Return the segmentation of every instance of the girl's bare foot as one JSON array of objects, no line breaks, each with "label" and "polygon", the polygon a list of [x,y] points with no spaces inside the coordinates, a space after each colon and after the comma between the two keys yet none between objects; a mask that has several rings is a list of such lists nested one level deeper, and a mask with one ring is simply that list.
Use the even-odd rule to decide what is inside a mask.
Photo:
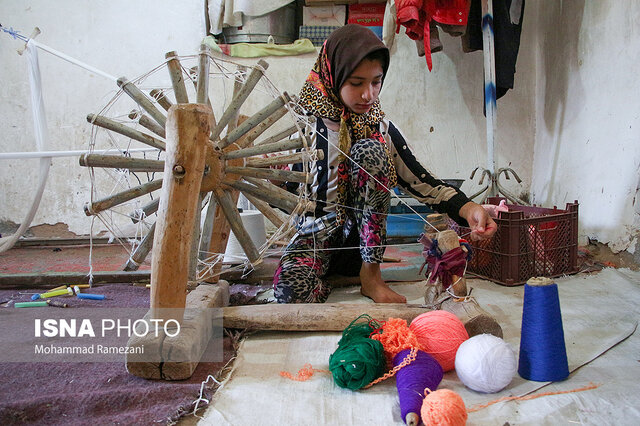
[{"label": "girl's bare foot", "polygon": [[360,272],[361,288],[361,293],[365,296],[370,298],[377,303],[406,303],[406,298],[392,290],[382,279],[381,275],[380,266],[378,263],[369,263],[363,262]]}]

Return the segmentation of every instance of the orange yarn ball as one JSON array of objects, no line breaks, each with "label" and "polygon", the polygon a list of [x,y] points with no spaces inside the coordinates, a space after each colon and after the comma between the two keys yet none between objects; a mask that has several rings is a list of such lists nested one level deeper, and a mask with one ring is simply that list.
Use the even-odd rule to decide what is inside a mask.
[{"label": "orange yarn ball", "polygon": [[440,389],[428,394],[423,401],[421,409],[421,414],[422,422],[427,426],[431,425],[446,426],[465,426],[468,417],[465,404],[461,396],[455,392],[447,389]]},{"label": "orange yarn ball", "polygon": [[414,332],[422,350],[434,357],[440,364],[444,372],[453,370],[455,366],[455,359],[456,353],[459,347],[469,336],[462,322],[453,314],[447,311],[439,310],[424,313],[416,317],[410,324],[410,330]]},{"label": "orange yarn ball", "polygon": [[382,343],[387,361],[390,366],[396,354],[407,348],[419,347],[419,344],[415,335],[410,329],[406,321],[406,320],[398,318],[390,318],[383,324],[381,334],[372,334],[371,338],[379,341]]}]

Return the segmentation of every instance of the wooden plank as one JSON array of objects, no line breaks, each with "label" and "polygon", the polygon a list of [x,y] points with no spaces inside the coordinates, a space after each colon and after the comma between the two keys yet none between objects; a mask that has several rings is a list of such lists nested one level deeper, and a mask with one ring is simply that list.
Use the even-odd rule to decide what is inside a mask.
[{"label": "wooden plank", "polygon": [[362,314],[367,314],[376,319],[385,320],[391,317],[404,319],[409,322],[419,315],[430,310],[421,305],[401,304],[358,304],[336,303],[326,303],[322,304],[276,304],[224,307],[224,327],[257,330],[308,331],[342,331],[356,318]]},{"label": "wooden plank", "polygon": [[156,313],[168,308],[185,308],[190,249],[195,216],[204,169],[205,153],[209,137],[212,113],[208,106],[200,104],[177,104],[170,109],[166,127],[168,140],[164,173],[165,179],[160,200],[153,249],[151,285],[151,309]]},{"label": "wooden plank", "polygon": [[[16,274],[0,274],[0,288],[5,289],[48,288],[52,288],[64,284],[89,284],[89,278],[88,271],[83,272],[47,272]],[[146,270],[144,271],[132,271],[128,272],[118,271],[97,271],[92,273],[93,279],[93,284],[134,283],[150,283],[150,271]]]},{"label": "wooden plank", "polygon": [[[128,341],[127,346],[133,348],[144,347],[144,354],[126,354],[126,367],[129,373],[147,379],[182,380],[190,378],[206,350],[211,338],[219,338],[222,346],[222,330],[217,328],[221,322],[218,317],[221,313],[218,308],[228,305],[229,297],[229,286],[227,282],[221,280],[218,284],[202,284],[188,294],[186,300],[187,311],[180,325],[180,332],[174,336],[165,334],[163,329],[157,336],[151,332],[146,335],[142,333],[134,334]],[[151,309],[144,318],[149,322],[153,317]],[[150,330],[155,330],[150,323]]]}]

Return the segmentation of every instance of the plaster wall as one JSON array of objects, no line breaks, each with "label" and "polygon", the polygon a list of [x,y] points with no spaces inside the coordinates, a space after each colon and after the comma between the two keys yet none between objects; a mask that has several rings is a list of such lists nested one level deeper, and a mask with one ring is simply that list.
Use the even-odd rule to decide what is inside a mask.
[{"label": "plaster wall", "polygon": [[[469,195],[479,190],[478,177],[471,183],[469,176],[474,167],[487,165],[485,120],[483,113],[482,52],[463,53],[459,39],[443,34],[444,51],[433,55],[433,72],[428,72],[424,58],[417,57],[415,43],[402,34],[397,35],[392,51],[392,64],[381,95],[382,105],[388,116],[403,130],[418,158],[438,177],[465,179],[463,190]],[[195,53],[204,32],[204,6],[200,0],[176,3],[167,0],[127,2],[120,0],[86,3],[73,0],[16,2],[0,0],[4,25],[20,29],[27,35],[34,26],[39,26],[44,33],[36,40],[115,76],[135,77],[162,63],[166,51],[175,50],[182,54]],[[44,52],[40,52],[40,64],[50,137],[49,150],[86,149],[91,129],[85,118],[87,113],[99,111],[115,93],[115,83],[63,61]],[[532,162],[535,131],[535,32],[535,15],[527,5],[514,90],[498,101],[498,128],[496,144],[497,167],[512,166],[524,181],[521,186],[512,179],[504,183],[516,195],[528,191],[532,176]],[[0,78],[3,83],[0,89],[0,145],[2,152],[35,151],[25,59],[14,53],[21,43],[4,35],[0,39]],[[90,232],[91,220],[83,214],[82,205],[90,199],[88,172],[77,165],[77,158],[55,158],[41,205],[32,225],[65,223],[73,233],[86,234]],[[29,208],[37,179],[38,160],[0,160],[0,178],[4,184],[0,196],[0,221],[20,222]],[[269,57],[268,78],[281,90],[297,93],[316,58],[315,53],[293,57]],[[238,60],[242,63],[255,64],[255,59]]]},{"label": "plaster wall", "polygon": [[640,3],[633,0],[609,0],[595,1],[572,0],[555,2],[535,2],[538,16],[536,33],[540,47],[536,52],[536,138],[533,161],[533,179],[531,185],[533,201],[542,205],[563,205],[576,199],[580,202],[579,231],[581,235],[606,243],[615,251],[628,249],[632,254],[637,245],[640,226],[640,203],[637,199],[640,185],[640,112],[638,101],[640,81],[634,73],[640,62],[640,40],[637,24],[640,19]]}]

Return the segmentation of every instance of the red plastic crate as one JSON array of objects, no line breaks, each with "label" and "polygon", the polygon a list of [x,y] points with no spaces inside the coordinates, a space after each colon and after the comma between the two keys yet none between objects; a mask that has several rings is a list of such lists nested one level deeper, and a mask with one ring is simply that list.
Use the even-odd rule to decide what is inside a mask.
[{"label": "red plastic crate", "polygon": [[[555,277],[578,272],[577,262],[578,218],[578,201],[566,204],[566,210],[545,208],[507,204],[509,212],[499,212],[499,218],[495,219],[498,228],[491,240],[479,241],[471,241],[473,256],[467,267],[467,272],[503,285],[512,286],[523,284],[531,277]],[[462,227],[452,222],[452,228],[462,237],[468,239],[470,228]],[[493,197],[487,200],[488,203],[498,205],[503,198]]]}]

